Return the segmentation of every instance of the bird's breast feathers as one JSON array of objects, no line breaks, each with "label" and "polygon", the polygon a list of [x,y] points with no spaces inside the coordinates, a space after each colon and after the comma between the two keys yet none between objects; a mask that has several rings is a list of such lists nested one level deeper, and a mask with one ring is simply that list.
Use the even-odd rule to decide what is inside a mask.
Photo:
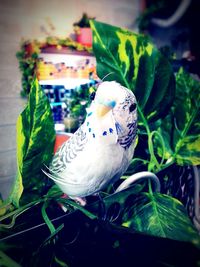
[{"label": "bird's breast feathers", "polygon": [[[72,161],[66,165],[66,167],[63,171],[58,174],[65,179],[66,183],[73,184],[78,186],[80,185],[79,191],[84,191],[86,187],[92,192],[96,191],[101,184],[101,187],[109,181],[109,179],[116,175],[119,170],[119,166],[123,166],[124,154],[124,150],[119,144],[115,145],[108,145],[102,146],[101,144],[91,141],[86,144],[83,150],[79,152],[76,158]],[[84,192],[78,196],[83,196],[83,194],[88,195],[89,193]],[[72,195],[72,192],[68,192],[69,195]],[[75,189],[77,195],[77,186]],[[67,185],[68,190],[71,189]]]}]

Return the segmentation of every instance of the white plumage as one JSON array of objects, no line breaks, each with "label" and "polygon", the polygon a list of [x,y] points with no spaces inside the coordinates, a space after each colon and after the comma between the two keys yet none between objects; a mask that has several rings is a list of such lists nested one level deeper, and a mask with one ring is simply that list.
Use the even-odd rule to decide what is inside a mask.
[{"label": "white plumage", "polygon": [[66,193],[69,197],[74,199],[87,196],[98,192],[104,188],[110,183],[115,182],[126,171],[133,156],[136,141],[137,121],[136,100],[134,94],[128,89],[113,81],[111,82],[102,82],[98,88],[95,97],[87,111],[87,116],[85,121],[69,140],[64,143],[54,156],[49,168],[49,172],[44,172],[47,176],[54,180],[64,193]]}]

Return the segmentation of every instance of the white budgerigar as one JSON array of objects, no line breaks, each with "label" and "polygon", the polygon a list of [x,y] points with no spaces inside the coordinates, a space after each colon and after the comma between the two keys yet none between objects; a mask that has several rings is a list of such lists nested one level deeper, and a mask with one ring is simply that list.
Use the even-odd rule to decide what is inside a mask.
[{"label": "white budgerigar", "polygon": [[[120,178],[127,169],[133,156],[136,141],[137,123],[137,117],[136,100],[134,94],[128,89],[113,81],[110,82],[103,82],[99,85],[91,105],[87,110],[87,115],[85,121],[75,133],[60,148],[56,153],[50,165],[48,172],[44,172],[60,187],[60,189],[71,198],[79,200],[87,196],[91,195],[100,191],[110,183],[113,183]],[[79,202],[84,205],[84,200]]]}]

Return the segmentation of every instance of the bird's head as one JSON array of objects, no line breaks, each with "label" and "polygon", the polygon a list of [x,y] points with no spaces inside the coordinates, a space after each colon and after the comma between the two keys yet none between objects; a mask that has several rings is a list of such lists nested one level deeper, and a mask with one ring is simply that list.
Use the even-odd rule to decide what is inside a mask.
[{"label": "bird's head", "polygon": [[136,99],[132,91],[122,86],[118,83],[114,81],[107,81],[101,83],[98,87],[95,96],[93,94],[93,111],[97,120],[102,121],[108,117],[109,113],[114,119],[117,135],[119,140],[125,138],[129,135],[133,136],[136,132],[137,126],[137,116]]}]

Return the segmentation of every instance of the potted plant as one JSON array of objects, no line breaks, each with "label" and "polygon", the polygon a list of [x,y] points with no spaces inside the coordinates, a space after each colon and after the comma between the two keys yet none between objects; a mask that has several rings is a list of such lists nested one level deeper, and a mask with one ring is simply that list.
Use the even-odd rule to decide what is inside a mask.
[{"label": "potted plant", "polygon": [[[108,186],[102,193],[100,199],[95,196],[88,196],[88,206],[83,207],[71,200],[64,198],[62,192],[42,174],[41,169],[51,161],[54,146],[55,134],[49,104],[36,80],[34,82],[29,97],[28,106],[20,116],[17,123],[18,151],[17,150],[18,169],[16,181],[9,198],[1,204],[0,230],[1,234],[0,243],[0,265],[5,266],[136,266],[198,266],[199,258],[200,239],[196,226],[199,222],[199,208],[191,216],[187,210],[187,203],[193,193],[189,191],[183,192],[187,187],[185,180],[190,176],[186,172],[189,167],[194,168],[196,177],[198,174],[196,165],[199,165],[199,140],[200,84],[182,69],[174,75],[170,64],[151,43],[144,36],[135,34],[117,27],[94,21],[91,24],[95,38],[93,48],[97,61],[97,70],[99,77],[103,79],[108,73],[112,73],[105,79],[115,80],[133,90],[137,98],[138,117],[138,142],[133,160],[126,174],[112,187]],[[199,205],[197,191],[194,205]],[[186,197],[186,204],[182,196]],[[129,188],[130,183],[135,182]]]},{"label": "potted plant", "polygon": [[83,13],[82,17],[81,18],[78,22],[76,22],[73,24],[75,33],[76,35],[76,41],[84,45],[91,47],[92,45],[92,33],[89,22],[90,20],[94,20],[96,18],[92,17],[90,17],[86,14],[88,13]]}]

